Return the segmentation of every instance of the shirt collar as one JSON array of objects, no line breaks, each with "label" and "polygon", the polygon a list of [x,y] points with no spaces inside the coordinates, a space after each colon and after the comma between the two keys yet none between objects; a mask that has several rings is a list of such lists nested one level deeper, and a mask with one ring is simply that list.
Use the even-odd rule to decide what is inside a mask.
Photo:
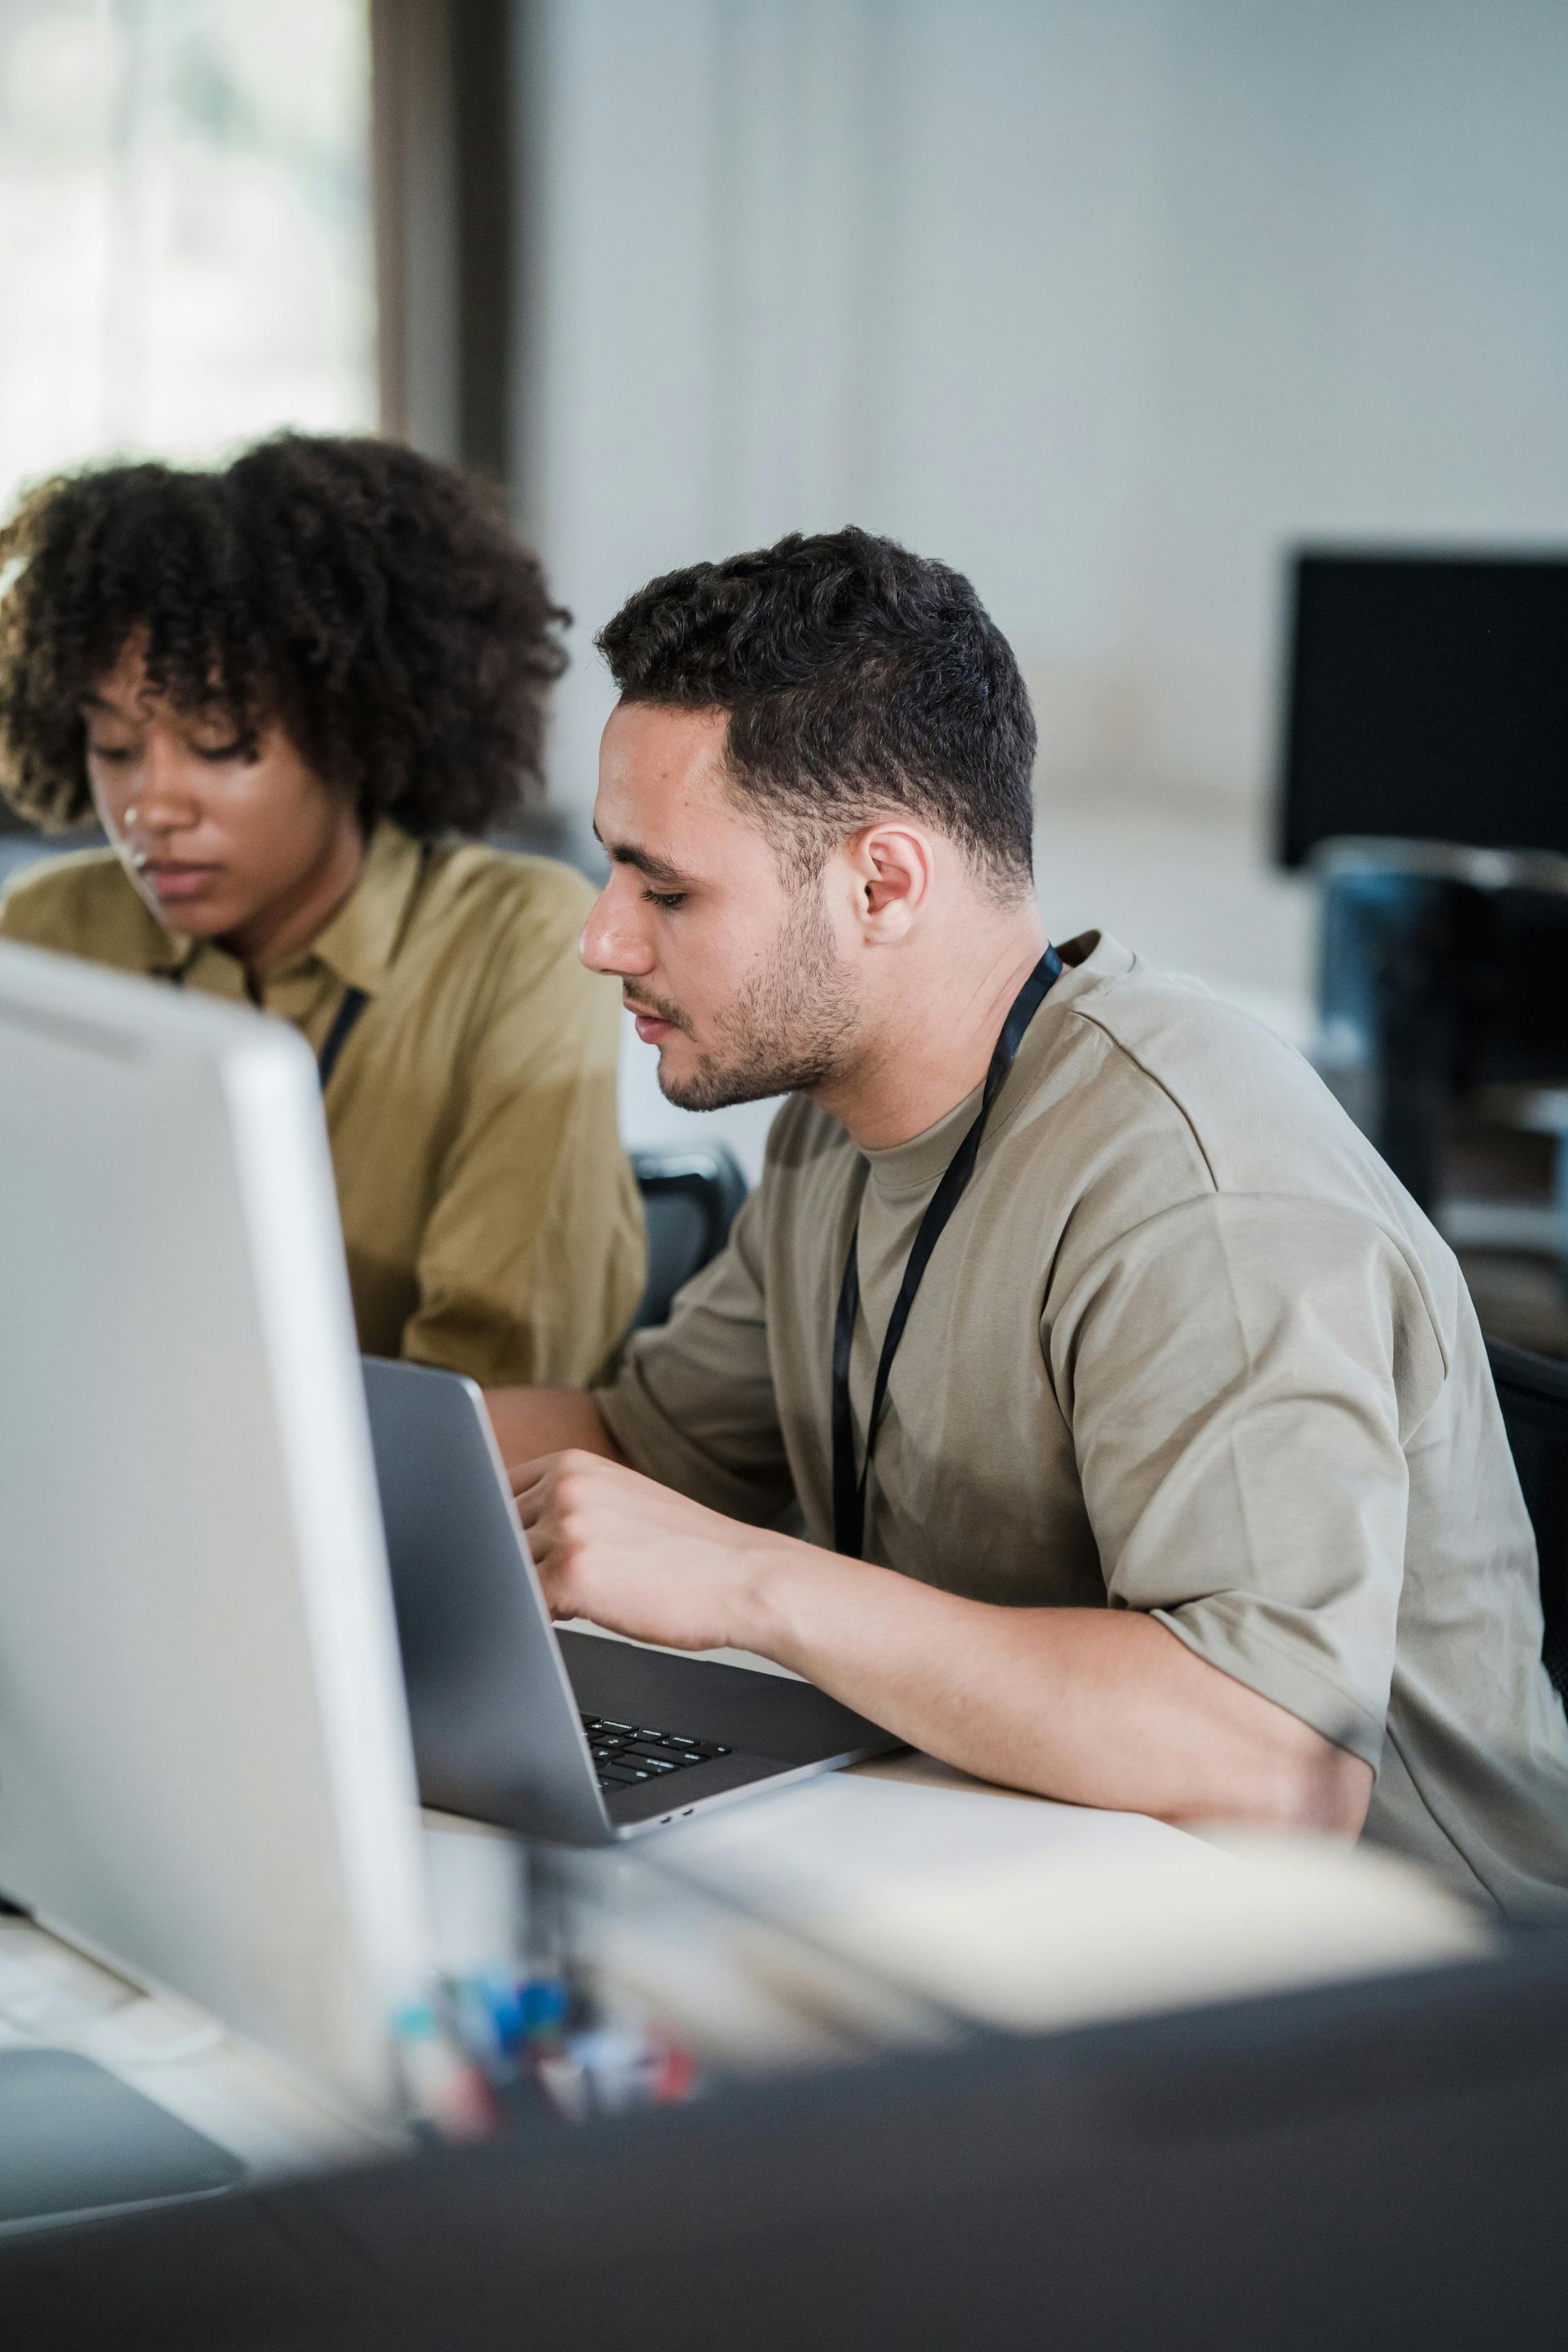
[{"label": "shirt collar", "polygon": [[400,945],[423,864],[422,846],[389,819],[378,821],[370,836],[361,877],[353,892],[307,949],[303,957],[320,959],[346,984],[374,997],[385,984]]},{"label": "shirt collar", "polygon": [[[361,876],[352,893],[315,939],[288,965],[268,975],[268,982],[305,971],[314,960],[324,964],[345,984],[374,997],[384,985],[401,942],[423,863],[422,846],[392,821],[383,817],[371,832]],[[184,977],[200,955],[239,967],[216,943],[168,929],[149,913],[148,920],[160,936],[163,951],[153,969],[161,976]]]}]

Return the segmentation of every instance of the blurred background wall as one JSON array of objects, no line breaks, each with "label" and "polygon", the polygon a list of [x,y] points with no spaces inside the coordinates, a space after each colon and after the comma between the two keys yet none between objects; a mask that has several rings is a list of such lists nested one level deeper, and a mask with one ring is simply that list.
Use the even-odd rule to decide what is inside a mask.
[{"label": "blurred background wall", "polygon": [[[1568,6],[1546,0],[542,0],[521,100],[534,149],[521,385],[523,503],[572,604],[592,624],[648,572],[803,528],[858,520],[970,571],[1022,657],[1040,714],[1041,878],[1064,923],[1102,919],[1155,954],[1298,1000],[1305,987],[1306,924],[1262,861],[1273,762],[1281,552],[1304,536],[1532,542],[1568,535]],[[566,800],[589,795],[605,686],[584,662],[563,694],[555,773]]]}]

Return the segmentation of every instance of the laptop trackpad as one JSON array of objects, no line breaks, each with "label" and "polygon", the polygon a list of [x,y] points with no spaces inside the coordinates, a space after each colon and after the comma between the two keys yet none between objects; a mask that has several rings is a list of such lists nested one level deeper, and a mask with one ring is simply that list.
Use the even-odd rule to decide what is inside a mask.
[{"label": "laptop trackpad", "polygon": [[615,1639],[561,1631],[557,1638],[579,1706],[585,1712],[721,1744],[795,1766],[842,1755],[884,1752],[903,1744],[808,1684],[769,1674],[643,1648]]}]

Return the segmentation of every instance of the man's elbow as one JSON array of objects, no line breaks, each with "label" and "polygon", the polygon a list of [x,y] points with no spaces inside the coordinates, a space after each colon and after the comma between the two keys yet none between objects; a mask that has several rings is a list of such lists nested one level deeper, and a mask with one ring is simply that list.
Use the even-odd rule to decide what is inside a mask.
[{"label": "man's elbow", "polygon": [[1268,1826],[1319,1833],[1354,1842],[1363,1828],[1373,1783],[1372,1767],[1308,1726],[1294,1721],[1281,1742],[1275,1772],[1269,1775],[1269,1801],[1262,1811]]},{"label": "man's elbow", "polygon": [[1354,1841],[1363,1831],[1373,1784],[1372,1767],[1280,1704],[1188,1652],[1180,1662],[1190,1696],[1202,1702],[1209,1803],[1192,1801],[1184,1809],[1190,1819],[1201,1813],[1270,1830],[1304,1831]]}]

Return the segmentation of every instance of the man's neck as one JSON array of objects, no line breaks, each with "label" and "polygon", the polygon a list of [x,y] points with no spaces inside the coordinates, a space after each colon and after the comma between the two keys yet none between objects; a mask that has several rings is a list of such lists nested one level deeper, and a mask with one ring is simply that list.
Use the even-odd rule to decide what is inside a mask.
[{"label": "man's neck", "polygon": [[983,1082],[1011,1005],[1047,946],[1046,929],[1032,901],[1011,917],[999,918],[959,953],[934,956],[920,984],[906,985],[844,1076],[816,1092],[816,1100],[844,1125],[862,1150],[880,1150],[908,1141],[934,1126]]}]

